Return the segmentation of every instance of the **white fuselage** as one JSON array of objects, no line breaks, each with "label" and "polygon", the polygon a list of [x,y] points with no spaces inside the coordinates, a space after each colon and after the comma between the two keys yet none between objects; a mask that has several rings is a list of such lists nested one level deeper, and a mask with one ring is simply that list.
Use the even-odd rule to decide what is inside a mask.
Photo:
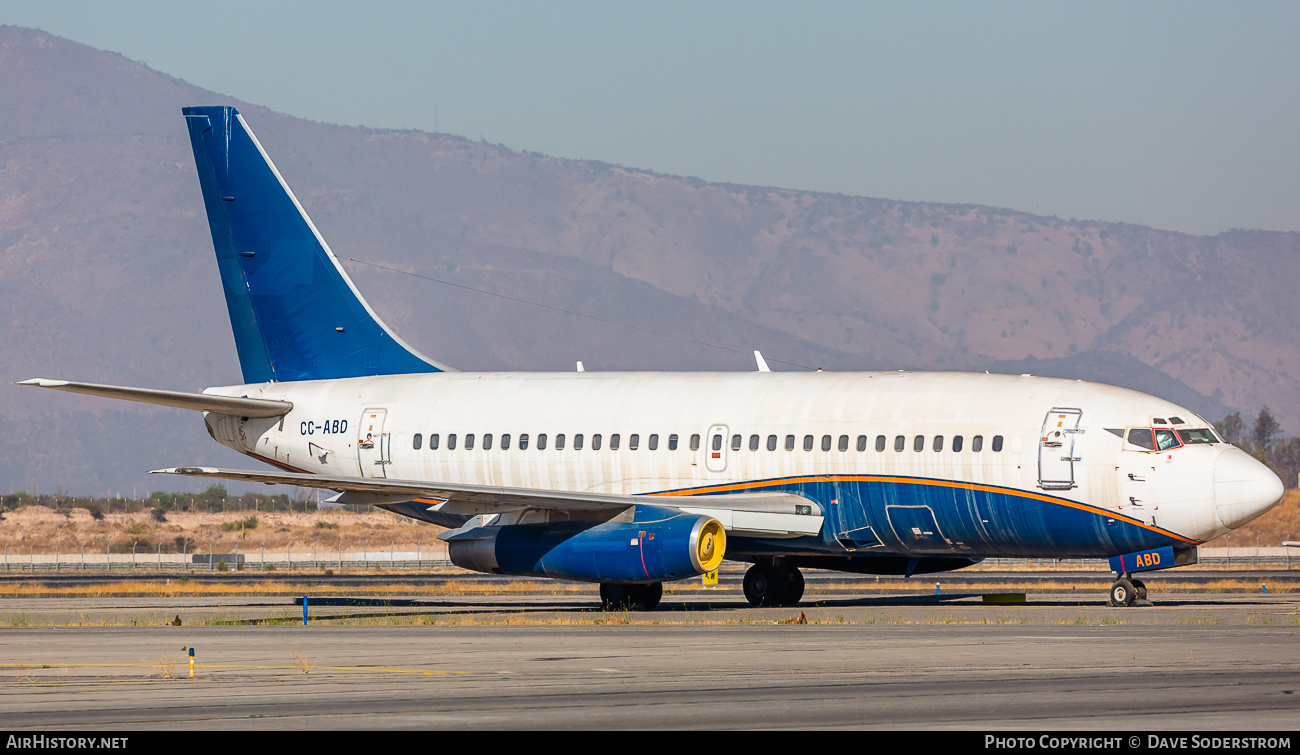
[{"label": "white fuselage", "polygon": [[[266,384],[208,389],[209,394],[290,400],[295,408],[280,420],[207,416],[214,438],[236,449],[302,472],[550,490],[636,494],[667,491],[728,492],[753,482],[806,477],[885,476],[1013,489],[1116,514],[1199,543],[1240,525],[1245,505],[1254,517],[1277,501],[1254,501],[1254,492],[1219,487],[1220,497],[1235,495],[1236,513],[1226,517],[1216,503],[1216,467],[1224,454],[1245,455],[1226,444],[1187,445],[1160,453],[1135,447],[1120,437],[1130,428],[1151,426],[1153,418],[1204,427],[1205,421],[1176,404],[1130,390],[1073,380],[963,373],[649,373],[447,373]],[[1050,412],[1071,409],[1076,432],[1045,442]]]}]

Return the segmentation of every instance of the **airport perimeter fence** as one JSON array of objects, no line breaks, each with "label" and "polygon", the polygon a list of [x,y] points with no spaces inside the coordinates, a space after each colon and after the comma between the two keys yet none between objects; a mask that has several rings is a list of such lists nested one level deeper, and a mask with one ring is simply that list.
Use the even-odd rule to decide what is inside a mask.
[{"label": "airport perimeter fence", "polygon": [[203,572],[332,570],[338,572],[369,570],[417,570],[452,566],[445,549],[434,548],[411,551],[341,551],[315,550],[295,551],[291,549],[268,551],[259,549],[243,552],[162,553],[150,551],[114,552],[110,549],[100,552],[77,551],[73,552],[35,553],[33,548],[22,554],[6,546],[0,561],[0,573],[43,572]]},{"label": "airport perimeter fence", "polygon": [[[388,550],[368,551],[277,550],[273,552],[262,549],[229,553],[201,552],[197,553],[125,552],[87,552],[83,550],[74,552],[35,553],[33,548],[24,554],[6,545],[0,560],[0,573],[71,572],[142,572],[315,571],[331,570],[337,572],[372,570],[414,571],[452,566],[445,549],[419,547],[414,551],[395,551],[395,545]],[[1200,548],[1198,554],[1199,564],[1234,569],[1300,569],[1300,547],[1251,547],[1240,548]],[[1107,570],[1107,559],[990,558],[983,561],[984,567],[1018,569]]]}]

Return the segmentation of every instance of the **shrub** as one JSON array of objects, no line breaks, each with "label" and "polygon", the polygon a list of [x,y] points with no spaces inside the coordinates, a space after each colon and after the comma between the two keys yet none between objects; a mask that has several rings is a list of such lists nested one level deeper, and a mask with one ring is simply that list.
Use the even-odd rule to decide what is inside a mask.
[{"label": "shrub", "polygon": [[225,560],[219,560],[216,565],[216,571],[221,572],[227,572],[228,568],[227,564]]},{"label": "shrub", "polygon": [[259,524],[258,518],[254,515],[243,519],[222,524],[221,529],[228,532],[231,531],[252,530],[257,528]]}]

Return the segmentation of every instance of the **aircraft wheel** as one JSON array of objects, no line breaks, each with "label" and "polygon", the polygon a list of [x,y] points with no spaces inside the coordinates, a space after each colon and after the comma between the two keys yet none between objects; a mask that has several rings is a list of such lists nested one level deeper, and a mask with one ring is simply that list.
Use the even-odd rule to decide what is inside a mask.
[{"label": "aircraft wheel", "polygon": [[600,583],[600,595],[602,606],[605,610],[627,610],[635,599],[632,593],[633,586],[614,583]]},{"label": "aircraft wheel", "polygon": [[632,593],[632,602],[638,605],[645,610],[654,610],[660,602],[663,594],[663,585],[660,581],[646,585],[638,585],[633,588]]},{"label": "aircraft wheel", "polygon": [[794,606],[800,602],[805,588],[805,582],[800,569],[791,567],[783,572],[783,588],[779,604],[783,606]]},{"label": "aircraft wheel", "polygon": [[1132,583],[1135,589],[1136,600],[1147,600],[1147,587],[1143,581],[1133,579]]},{"label": "aircraft wheel", "polygon": [[762,564],[755,564],[746,573],[743,583],[743,591],[750,604],[755,607],[777,605],[779,597],[778,591],[779,580],[773,568]]},{"label": "aircraft wheel", "polygon": [[1125,578],[1119,578],[1112,586],[1110,590],[1110,605],[1115,607],[1124,606],[1131,606],[1136,598],[1136,589],[1132,582]]}]

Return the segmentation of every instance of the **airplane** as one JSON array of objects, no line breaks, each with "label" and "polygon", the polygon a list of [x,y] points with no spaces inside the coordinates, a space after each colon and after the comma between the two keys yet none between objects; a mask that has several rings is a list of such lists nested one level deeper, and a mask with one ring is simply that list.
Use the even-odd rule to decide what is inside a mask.
[{"label": "airplane", "polygon": [[479,572],[599,583],[603,605],[655,608],[665,583],[711,572],[724,558],[750,563],[742,586],[754,606],[789,606],[802,600],[805,568],[906,577],[960,569],[992,557],[1108,558],[1115,576],[1107,602],[1124,607],[1146,598],[1141,572],[1196,563],[1198,545],[1246,524],[1280,502],[1284,485],[1269,468],[1217,436],[1210,423],[1182,406],[1131,390],[1076,380],[943,372],[772,372],[759,354],[753,372],[600,372],[477,372],[461,372],[421,354],[389,329],[363,298],[243,118],[232,106],[183,107],[244,382],[191,393],[35,378],[21,384],[200,411],[212,439],[279,470],[238,470],[193,466],[158,469],[154,473],[330,489],[333,502],[373,506],[444,527],[450,561]]}]

